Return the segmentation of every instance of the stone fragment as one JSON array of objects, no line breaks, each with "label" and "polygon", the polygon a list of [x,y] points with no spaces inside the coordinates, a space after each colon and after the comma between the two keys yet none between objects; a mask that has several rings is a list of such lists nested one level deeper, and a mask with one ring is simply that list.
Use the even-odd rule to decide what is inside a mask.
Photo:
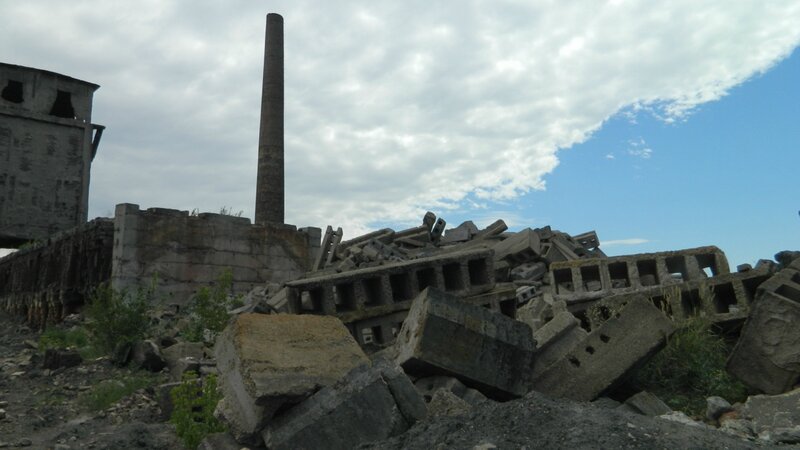
[{"label": "stone fragment", "polygon": [[495,261],[505,260],[519,264],[530,262],[539,256],[541,249],[539,235],[530,228],[526,228],[499,242],[492,247],[495,253]]},{"label": "stone fragment", "polygon": [[448,244],[468,241],[479,232],[477,226],[471,221],[466,221],[459,225],[458,227],[446,230],[444,235],[441,239],[441,244]]},{"label": "stone fragment", "polygon": [[694,420],[687,415],[681,411],[673,411],[671,412],[657,417],[666,420],[683,424],[689,426],[701,428],[714,429],[705,424]]},{"label": "stone fragment", "polygon": [[446,416],[454,416],[468,413],[473,408],[470,404],[447,389],[442,388],[435,391],[428,406],[428,412],[431,417]]},{"label": "stone fragment", "polygon": [[196,361],[201,361],[204,357],[204,344],[197,342],[179,342],[161,350],[162,355],[170,372],[170,379],[174,381],[180,381],[183,374],[187,369],[188,361],[186,358],[191,358]]},{"label": "stone fragment", "polygon": [[161,412],[160,417],[162,421],[168,421],[174,409],[174,404],[171,395],[172,390],[182,384],[182,382],[171,382],[169,383],[161,384],[155,388],[155,399],[159,406],[160,412]]},{"label": "stone fragment", "polygon": [[651,417],[655,417],[671,413],[672,409],[668,406],[659,398],[650,392],[642,391],[630,397],[622,404],[620,408],[639,414]]},{"label": "stone fragment", "polygon": [[548,322],[534,332],[534,338],[537,344],[536,357],[533,370],[533,377],[536,378],[549,367],[564,357],[587,338],[588,334],[580,325],[580,321],[566,310],[558,313]]},{"label": "stone fragment", "polygon": [[159,347],[153,340],[144,340],[135,343],[132,350],[132,362],[142,368],[149,371],[158,372],[166,366],[166,362],[163,357]]},{"label": "stone fragment", "polygon": [[354,448],[363,443],[386,438],[404,432],[410,425],[397,403],[392,391],[385,380],[398,376],[389,365],[382,365],[376,368],[365,366],[357,367],[342,380],[333,385],[322,389],[304,401],[271,420],[261,434],[265,444],[271,450],[304,448],[349,449]]},{"label": "stone fragment", "polygon": [[417,379],[414,385],[427,402],[431,401],[435,392],[442,389],[447,390],[456,396],[464,400],[468,403],[474,405],[482,402],[486,400],[485,396],[475,389],[469,388],[459,381],[457,378],[445,376],[431,376]]},{"label": "stone fragment", "polygon": [[242,446],[235,441],[234,437],[229,433],[223,432],[221,433],[215,433],[207,435],[200,443],[197,448],[197,450],[243,450]]},{"label": "stone fragment", "polygon": [[570,398],[579,401],[590,401],[618,383],[636,365],[642,363],[662,346],[667,338],[674,330],[672,323],[652,303],[645,301],[631,301],[620,308],[618,312],[590,334],[563,358],[549,367],[534,380],[533,389],[553,396]]},{"label": "stone fragment", "polygon": [[727,362],[727,370],[746,384],[768,394],[778,394],[792,388],[800,379],[800,273],[790,268],[782,271],[763,283],[736,345]]},{"label": "stone fragment", "polygon": [[416,298],[397,338],[398,354],[397,361],[407,373],[419,376],[437,374],[452,376],[490,396],[505,398],[521,396],[527,392],[535,345],[530,327],[520,322],[477,306],[464,303],[457,298],[434,288],[427,288]]},{"label": "stone fragment", "polygon": [[712,421],[718,420],[722,414],[732,411],[733,409],[731,405],[728,401],[721,397],[717,396],[712,396],[707,398],[706,418]]},{"label": "stone fragment", "polygon": [[64,367],[65,368],[74,367],[80,365],[82,361],[80,354],[76,350],[53,349],[46,349],[43,360],[43,368],[53,370]]},{"label": "stone fragment", "polygon": [[513,268],[510,272],[510,278],[512,281],[517,280],[521,280],[536,281],[542,279],[547,272],[547,267],[545,263],[541,262],[532,262],[528,263],[525,263]]},{"label": "stone fragment", "polygon": [[785,429],[800,426],[800,388],[783,394],[771,396],[767,395],[760,395],[750,396],[740,410],[739,418],[751,421],[755,433],[760,435],[765,432],[783,428]]},{"label": "stone fragment", "polygon": [[369,361],[344,325],[336,318],[324,316],[279,314],[275,315],[241,314],[219,336],[215,350],[221,388],[225,398],[219,410],[230,426],[231,431],[239,442],[251,442],[266,421],[280,408],[301,401],[321,388],[335,383],[355,367]]}]

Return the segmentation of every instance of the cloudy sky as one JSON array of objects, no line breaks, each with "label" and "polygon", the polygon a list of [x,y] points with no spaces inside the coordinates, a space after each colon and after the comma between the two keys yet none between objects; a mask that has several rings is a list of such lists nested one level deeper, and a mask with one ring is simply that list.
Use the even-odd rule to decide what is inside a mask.
[{"label": "cloudy sky", "polygon": [[253,217],[265,16],[270,11],[284,15],[286,102],[286,222],[302,226],[342,226],[349,237],[379,226],[399,228],[417,224],[428,209],[455,225],[471,218],[481,226],[501,217],[513,228],[548,225],[575,234],[595,228],[609,253],[630,253],[717,244],[737,263],[767,257],[784,248],[800,248],[796,176],[786,168],[800,166],[800,138],[786,117],[798,115],[800,67],[795,49],[800,41],[800,4],[796,1],[621,1],[375,1],[369,2],[140,0],[136,2],[35,0],[26,2],[2,0],[0,61],[51,70],[102,85],[95,95],[93,121],[108,126],[92,170],[90,217],[112,215],[116,203],[218,212],[222,206]]}]

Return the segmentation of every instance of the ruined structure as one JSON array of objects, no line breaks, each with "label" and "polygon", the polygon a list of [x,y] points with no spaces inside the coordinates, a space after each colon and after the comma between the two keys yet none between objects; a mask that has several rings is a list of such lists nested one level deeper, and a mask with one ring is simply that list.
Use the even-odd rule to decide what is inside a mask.
[{"label": "ruined structure", "polygon": [[277,14],[268,14],[266,28],[265,48],[259,140],[255,222],[261,224],[269,222],[284,223],[284,137],[283,133],[284,121],[283,36],[283,17]]},{"label": "ruined structure", "polygon": [[91,123],[92,97],[99,86],[50,71],[0,63],[0,247],[16,247],[28,241],[44,239],[57,232],[67,230],[87,221],[90,167],[97,151],[103,127]]}]

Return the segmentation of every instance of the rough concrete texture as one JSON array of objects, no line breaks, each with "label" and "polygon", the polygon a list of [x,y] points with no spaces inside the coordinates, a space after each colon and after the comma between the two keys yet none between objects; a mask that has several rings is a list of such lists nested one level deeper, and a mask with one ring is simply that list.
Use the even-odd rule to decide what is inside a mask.
[{"label": "rough concrete texture", "polygon": [[71,230],[53,235],[48,239],[0,259],[0,308],[14,315],[24,317],[30,325],[40,328],[60,321],[69,314],[77,312],[88,298],[93,289],[110,278],[112,253],[113,223],[107,219],[97,219]]},{"label": "rough concrete texture", "polygon": [[93,126],[91,122],[92,97],[97,85],[52,72],[26,67],[0,63],[0,162],[0,247],[16,247],[27,241],[44,239],[57,232],[67,230],[86,222],[88,209],[88,192],[90,167],[96,151],[93,141]]},{"label": "rough concrete texture", "polygon": [[604,297],[616,293],[632,292],[644,288],[705,279],[730,272],[727,260],[723,252],[717,247],[710,246],[674,251],[631,255],[603,258],[583,259],[553,263],[550,267],[549,277],[556,299],[563,299],[570,303],[579,303]]},{"label": "rough concrete texture", "polygon": [[563,358],[546,369],[533,381],[533,389],[550,395],[585,401],[592,400],[624,378],[631,369],[642,363],[663,345],[666,339],[674,330],[672,323],[652,303],[645,301],[632,301],[625,305],[613,316],[587,336],[585,340]]},{"label": "rough concrete texture", "polygon": [[[610,295],[592,303],[581,303],[582,307],[587,307],[586,314],[593,328],[608,318],[609,312],[615,310],[620,305],[628,302],[635,298],[645,298],[652,302],[667,316],[677,323],[683,322],[687,319],[698,316],[702,316],[715,323],[722,324],[733,324],[743,322],[750,312],[751,305],[755,301],[757,289],[772,274],[767,266],[745,272],[722,274],[711,278],[691,281],[665,286],[642,288],[634,292]],[[574,305],[569,305],[570,310],[575,310]]]},{"label": "rough concrete texture", "polygon": [[792,428],[800,426],[800,388],[778,395],[771,396],[765,395],[760,395],[750,396],[740,410],[739,415],[742,419],[750,421],[756,434],[760,434],[766,431],[780,429]]},{"label": "rough concrete texture", "polygon": [[534,332],[534,339],[537,343],[536,358],[533,368],[533,378],[538,377],[546,369],[563,358],[570,352],[587,339],[588,332],[580,327],[580,321],[569,312],[563,311],[555,315],[553,319]]},{"label": "rough concrete texture", "polygon": [[184,304],[199,286],[214,283],[225,270],[231,270],[233,278],[233,292],[246,293],[256,286],[270,282],[282,282],[299,277],[309,268],[311,259],[309,235],[290,226],[277,224],[254,225],[246,218],[218,214],[204,213],[194,216],[185,211],[156,208],[141,211],[136,204],[119,204],[116,209],[114,224],[114,244],[112,270],[112,285],[118,289],[139,285],[144,280],[150,280],[157,274],[158,284],[155,296]]},{"label": "rough concrete texture", "polygon": [[336,449],[350,449],[360,444],[382,439],[402,433],[411,425],[426,416],[408,417],[399,404],[408,402],[410,398],[405,394],[417,395],[414,402],[424,407],[421,397],[406,378],[410,391],[404,388],[399,402],[390,380],[406,376],[387,364],[376,367],[361,366],[355,369],[343,380],[332,386],[324,388],[303,402],[268,423],[262,434],[265,445],[271,449],[313,449],[317,448]]},{"label": "rough concrete texture", "polygon": [[727,370],[749,386],[770,394],[779,394],[789,389],[800,380],[800,272],[789,266],[759,286],[758,297],[736,345],[727,363]]},{"label": "rough concrete texture", "polygon": [[632,412],[648,416],[655,417],[671,413],[672,409],[659,398],[655,395],[646,391],[642,391],[628,398],[619,408]]},{"label": "rough concrete texture", "polygon": [[230,426],[235,437],[242,442],[250,441],[276,411],[288,404],[299,402],[322,387],[335,383],[355,367],[369,362],[366,356],[340,321],[332,317],[317,316],[241,314],[218,337],[215,351],[224,401],[221,413]]},{"label": "rough concrete texture", "polygon": [[509,398],[524,395],[528,389],[528,377],[532,366],[535,346],[529,326],[483,308],[463,303],[453,296],[433,288],[428,288],[415,299],[395,344],[398,348],[397,362],[402,365],[406,372],[417,376],[437,374],[453,376],[488,395],[503,398]]}]

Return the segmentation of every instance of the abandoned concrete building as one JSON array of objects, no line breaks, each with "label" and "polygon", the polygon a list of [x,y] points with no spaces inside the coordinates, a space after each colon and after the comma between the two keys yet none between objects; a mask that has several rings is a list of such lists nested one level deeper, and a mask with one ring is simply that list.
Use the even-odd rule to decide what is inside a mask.
[{"label": "abandoned concrete building", "polygon": [[[0,244],[15,245],[31,240],[38,241],[0,260],[0,307],[41,328],[77,311],[101,282],[125,290],[156,279],[156,297],[166,304],[183,306],[199,287],[212,284],[223,270],[231,270],[234,293],[247,294],[247,304],[232,312],[228,327],[216,339],[214,367],[224,396],[218,408],[230,431],[229,441],[278,448],[349,448],[402,433],[425,416],[437,389],[465,404],[517,398],[533,392],[591,402],[617,386],[629,373],[662,348],[671,334],[690,318],[700,316],[721,327],[744,328],[727,369],[751,387],[769,393],[783,393],[800,382],[800,325],[800,252],[730,270],[726,255],[714,245],[664,252],[607,257],[594,230],[574,236],[548,227],[510,231],[501,219],[480,230],[471,220],[449,229],[445,220],[428,211],[419,226],[399,231],[386,228],[344,241],[342,229],[298,228],[284,223],[283,134],[283,18],[271,13],[267,18],[258,159],[255,223],[240,217],[118,204],[113,218],[86,219],[89,171],[103,127],[91,124],[91,96],[98,86],[46,71],[0,64],[0,82],[4,83],[0,110]],[[657,401],[654,416],[672,410]],[[633,400],[618,407],[635,409]]]},{"label": "abandoned concrete building", "polygon": [[98,85],[56,73],[32,68],[0,63],[0,174],[0,247],[15,247],[28,241],[44,239],[57,232],[67,230],[87,221],[90,169],[97,150],[104,127],[91,123],[92,99]]}]

